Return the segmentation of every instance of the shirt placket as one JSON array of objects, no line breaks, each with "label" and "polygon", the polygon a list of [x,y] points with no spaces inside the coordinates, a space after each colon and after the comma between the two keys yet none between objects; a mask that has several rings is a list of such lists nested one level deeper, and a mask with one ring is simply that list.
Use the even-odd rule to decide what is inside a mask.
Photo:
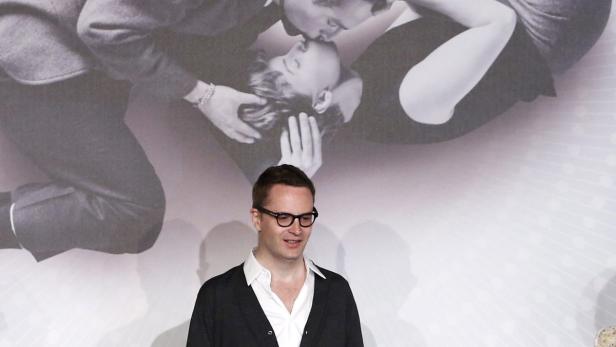
[{"label": "shirt placket", "polygon": [[293,321],[292,316],[293,308],[291,313],[287,310],[282,300],[278,296],[271,288],[271,274],[268,270],[264,270],[263,277],[260,283],[275,304],[276,315],[284,322],[285,329],[281,332],[277,332],[276,336],[281,339],[287,340],[289,336],[290,329],[293,325]]}]

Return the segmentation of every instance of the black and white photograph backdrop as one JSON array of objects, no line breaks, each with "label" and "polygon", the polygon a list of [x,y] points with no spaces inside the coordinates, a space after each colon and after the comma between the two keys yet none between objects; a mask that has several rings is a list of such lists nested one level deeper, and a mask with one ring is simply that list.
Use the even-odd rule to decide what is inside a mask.
[{"label": "black and white photograph backdrop", "polygon": [[[252,184],[263,169],[283,162],[301,167],[315,182],[318,215],[306,253],[318,265],[342,274],[350,283],[359,309],[365,346],[521,346],[574,347],[593,346],[600,330],[616,325],[616,21],[611,0],[451,0],[452,6],[429,6],[435,0],[375,1],[374,15],[361,23],[345,29],[346,23],[327,21],[321,31],[311,32],[297,26],[291,13],[282,22],[278,1],[255,1],[233,19],[243,24],[199,12],[205,7],[214,14],[226,5],[242,7],[248,0],[142,2],[131,0],[77,0],[63,1],[0,0],[0,223],[0,288],[0,346],[184,346],[196,294],[205,281],[241,263],[258,239],[250,218]],[[233,97],[239,108],[216,101]],[[197,87],[206,91],[194,99]]]}]

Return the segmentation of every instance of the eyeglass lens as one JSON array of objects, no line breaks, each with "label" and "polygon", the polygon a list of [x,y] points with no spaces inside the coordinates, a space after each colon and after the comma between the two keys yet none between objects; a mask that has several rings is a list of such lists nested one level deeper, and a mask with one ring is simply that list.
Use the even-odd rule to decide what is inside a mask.
[{"label": "eyeglass lens", "polygon": [[296,217],[290,214],[281,213],[277,216],[277,220],[278,224],[282,227],[287,227],[293,224],[295,218],[298,218],[300,226],[304,227],[308,227],[312,225],[314,221],[314,214],[312,213],[304,214],[300,216]]}]

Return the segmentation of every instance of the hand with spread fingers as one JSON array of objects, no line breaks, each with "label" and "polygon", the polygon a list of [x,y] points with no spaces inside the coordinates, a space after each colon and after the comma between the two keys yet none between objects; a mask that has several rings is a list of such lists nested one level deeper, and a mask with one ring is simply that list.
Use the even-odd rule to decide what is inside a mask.
[{"label": "hand with spread fingers", "polygon": [[305,113],[301,113],[298,118],[292,116],[288,118],[288,130],[284,129],[280,138],[281,154],[282,156],[279,164],[290,164],[299,168],[303,171],[311,178],[322,165],[322,159],[321,136],[315,117],[308,117]]}]

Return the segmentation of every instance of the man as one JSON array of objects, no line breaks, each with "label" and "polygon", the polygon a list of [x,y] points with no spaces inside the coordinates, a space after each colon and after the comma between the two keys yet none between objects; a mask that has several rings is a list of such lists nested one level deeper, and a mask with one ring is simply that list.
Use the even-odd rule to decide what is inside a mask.
[{"label": "man", "polygon": [[265,169],[253,187],[253,206],[251,210],[252,222],[258,233],[258,246],[249,253],[244,263],[206,282],[199,292],[190,324],[187,347],[222,346],[278,346],[282,347],[315,346],[363,346],[360,322],[355,302],[347,281],[339,275],[316,266],[311,260],[304,258],[303,253],[310,236],[313,224],[318,214],[314,204],[315,189],[312,182],[302,171],[291,165],[282,165]]},{"label": "man", "polygon": [[66,0],[60,1],[0,0],[0,125],[13,142],[49,176],[51,182],[21,186],[12,192],[0,192],[0,248],[26,248],[39,261],[73,248],[82,248],[114,253],[137,253],[149,248],[157,238],[164,215],[165,199],[159,179],[140,145],[123,120],[131,87],[171,100],[183,99],[191,103],[227,136],[240,142],[251,143],[260,137],[259,133],[238,118],[237,111],[241,104],[263,104],[265,99],[198,79],[165,49],[165,34],[219,37],[240,28],[250,28],[254,37],[281,17],[280,7],[288,19],[284,22],[314,38],[329,39],[339,31],[356,25],[371,16],[374,0],[273,0],[167,0],[155,1],[123,0]]}]

